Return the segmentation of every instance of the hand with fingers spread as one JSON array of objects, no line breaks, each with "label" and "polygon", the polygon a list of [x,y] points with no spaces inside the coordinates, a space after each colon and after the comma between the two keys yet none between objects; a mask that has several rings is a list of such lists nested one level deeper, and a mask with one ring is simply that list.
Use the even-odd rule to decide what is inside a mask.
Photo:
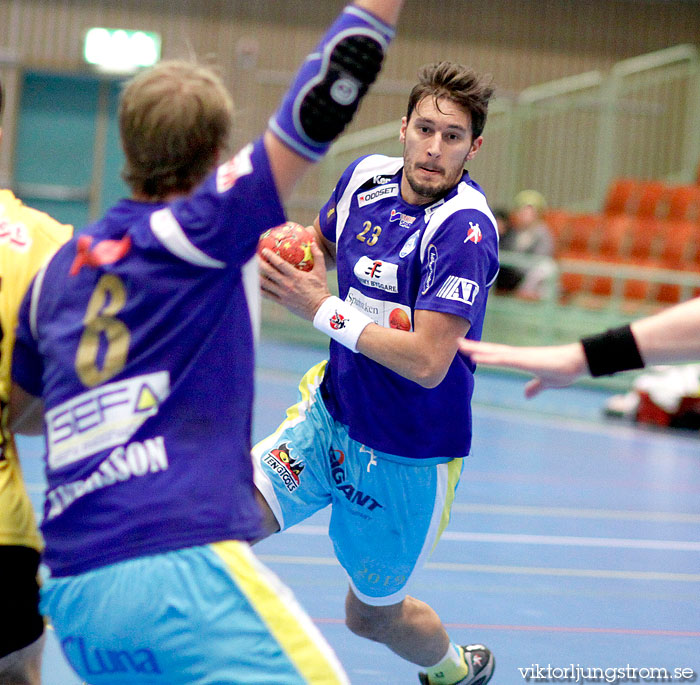
[{"label": "hand with fingers spread", "polygon": [[324,256],[317,243],[313,242],[310,247],[314,260],[314,267],[309,271],[302,271],[287,262],[269,249],[264,249],[259,260],[261,279],[261,288],[263,296],[282,305],[291,312],[307,320],[312,321],[316,312],[324,300],[331,296],[327,283],[326,270]]},{"label": "hand with fingers spread", "polygon": [[587,372],[586,361],[583,348],[580,343],[546,347],[520,347],[462,339],[459,342],[460,351],[471,358],[474,363],[490,366],[498,366],[520,370],[533,374],[535,378],[529,381],[525,387],[525,395],[530,399],[546,388],[561,388],[569,385]]}]

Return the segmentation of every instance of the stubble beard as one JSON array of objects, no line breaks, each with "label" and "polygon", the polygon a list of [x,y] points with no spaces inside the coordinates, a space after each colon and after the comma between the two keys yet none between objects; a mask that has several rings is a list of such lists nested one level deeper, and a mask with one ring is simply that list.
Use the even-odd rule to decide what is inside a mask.
[{"label": "stubble beard", "polygon": [[453,182],[446,180],[441,181],[437,184],[425,184],[416,180],[412,173],[406,173],[406,179],[411,188],[414,192],[427,200],[427,203],[431,203],[441,198],[454,188],[457,183],[458,179]]}]

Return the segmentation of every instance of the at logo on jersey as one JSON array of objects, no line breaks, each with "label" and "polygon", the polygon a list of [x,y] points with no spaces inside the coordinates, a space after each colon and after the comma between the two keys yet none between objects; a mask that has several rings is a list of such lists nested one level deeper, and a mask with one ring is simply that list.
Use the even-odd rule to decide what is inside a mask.
[{"label": "at logo on jersey", "polygon": [[218,167],[216,175],[216,185],[218,193],[224,193],[233,187],[239,177],[252,173],[253,169],[251,158],[251,154],[254,146],[250,144],[241,150],[231,159]]},{"label": "at logo on jersey", "polygon": [[480,228],[478,223],[474,224],[470,221],[469,224],[469,228],[467,233],[467,237],[465,238],[464,243],[468,242],[472,242],[476,244],[480,242],[482,238],[482,232]]},{"label": "at logo on jersey", "polygon": [[433,244],[429,245],[427,253],[427,265],[428,271],[421,294],[426,294],[433,284],[435,279],[436,265],[438,257],[437,247]]},{"label": "at logo on jersey", "polygon": [[357,194],[358,206],[363,207],[388,197],[398,196],[399,190],[399,185],[395,183],[380,186]]},{"label": "at logo on jersey", "polygon": [[475,282],[465,278],[454,276],[449,276],[437,293],[437,297],[462,302],[469,305],[473,304],[479,291],[479,285]]},{"label": "at logo on jersey", "polygon": [[299,462],[297,458],[292,457],[291,453],[288,447],[288,443],[284,442],[274,449],[270,450],[267,454],[262,457],[262,462],[271,468],[282,480],[288,491],[292,492],[297,489],[300,483],[300,475],[304,468],[304,464]]},{"label": "at logo on jersey", "polygon": [[417,244],[420,233],[420,229],[414,232],[404,244],[399,254],[399,258],[404,258],[413,252]]},{"label": "at logo on jersey", "polygon": [[398,265],[379,260],[374,260],[364,255],[356,264],[354,268],[354,273],[358,280],[365,286],[379,289],[387,292],[398,293]]}]

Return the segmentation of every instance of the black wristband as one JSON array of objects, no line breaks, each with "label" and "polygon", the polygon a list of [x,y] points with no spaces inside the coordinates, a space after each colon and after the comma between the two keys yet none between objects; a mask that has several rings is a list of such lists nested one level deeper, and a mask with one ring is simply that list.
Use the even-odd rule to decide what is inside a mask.
[{"label": "black wristband", "polygon": [[613,374],[622,371],[641,368],[645,366],[629,324],[622,327],[608,330],[604,333],[585,338],[581,340],[590,374],[594,377]]}]

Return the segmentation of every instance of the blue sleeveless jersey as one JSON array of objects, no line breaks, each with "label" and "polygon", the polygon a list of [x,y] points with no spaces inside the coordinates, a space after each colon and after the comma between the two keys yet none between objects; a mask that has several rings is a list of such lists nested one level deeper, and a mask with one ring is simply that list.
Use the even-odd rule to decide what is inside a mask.
[{"label": "blue sleeveless jersey", "polygon": [[[36,280],[22,306],[13,376],[31,394],[44,396],[45,410],[47,491],[42,529],[46,544],[45,560],[54,575],[70,575],[129,558],[227,539],[251,540],[259,535],[259,513],[254,498],[249,450],[253,387],[253,341],[249,303],[259,286],[253,257],[260,232],[285,220],[261,139],[212,173],[191,196],[166,205],[123,200],[62,248]],[[254,271],[248,298],[245,285],[252,265]]]},{"label": "blue sleeveless jersey", "polygon": [[[344,173],[319,217],[323,235],[337,246],[339,296],[367,314],[379,325],[412,331],[415,310],[423,309],[459,315],[470,322],[469,339],[480,339],[488,291],[498,272],[498,239],[495,220],[481,188],[465,172],[456,187],[440,201],[428,206],[409,205],[399,195],[403,160],[373,154],[355,161]],[[351,437],[367,446],[402,458],[444,460],[468,455],[471,442],[471,410],[474,364],[457,353],[443,382],[434,389],[426,389],[366,357],[330,341],[330,361],[320,390],[331,416],[348,426]]]}]

